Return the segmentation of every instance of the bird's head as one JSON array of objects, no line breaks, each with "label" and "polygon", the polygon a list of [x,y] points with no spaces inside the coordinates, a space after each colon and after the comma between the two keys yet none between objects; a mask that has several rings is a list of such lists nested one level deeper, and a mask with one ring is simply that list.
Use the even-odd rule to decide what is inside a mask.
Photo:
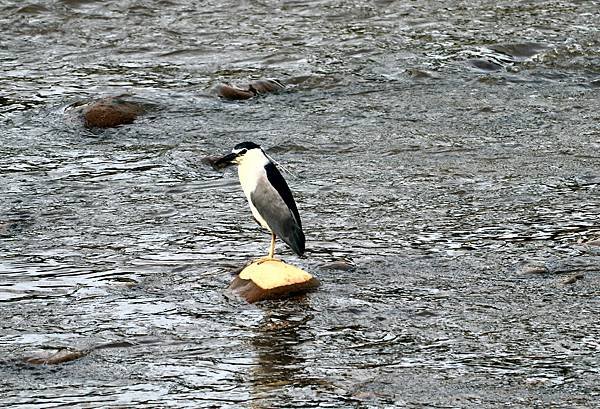
[{"label": "bird's head", "polygon": [[241,164],[246,161],[251,159],[255,160],[257,159],[262,160],[266,159],[266,157],[260,146],[252,142],[243,142],[238,144],[233,148],[232,152],[215,161],[214,166],[220,169],[236,164]]}]

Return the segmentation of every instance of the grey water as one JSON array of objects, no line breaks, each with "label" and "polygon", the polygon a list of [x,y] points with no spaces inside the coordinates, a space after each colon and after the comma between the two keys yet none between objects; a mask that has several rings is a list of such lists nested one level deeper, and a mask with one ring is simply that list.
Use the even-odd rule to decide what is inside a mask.
[{"label": "grey water", "polygon": [[[600,401],[600,7],[598,1],[186,1],[0,0],[0,404],[12,408],[100,407],[105,408],[347,408],[592,408]],[[307,239],[307,254],[300,259],[279,242],[278,255],[321,279],[321,288],[302,297],[249,305],[225,291],[236,268],[267,253],[270,237],[253,222],[234,171],[217,172],[202,162],[203,157],[227,153],[236,143],[249,140],[259,143],[290,172],[285,175],[298,203]],[[82,101],[125,93],[151,107],[132,124],[104,130],[86,129],[66,108]],[[223,102],[211,92],[219,82],[238,84],[261,78],[276,78],[288,85],[285,92],[241,102]],[[33,365],[25,359],[63,348],[92,351],[79,359],[55,365]],[[340,258],[354,264],[355,268],[332,268]]]}]

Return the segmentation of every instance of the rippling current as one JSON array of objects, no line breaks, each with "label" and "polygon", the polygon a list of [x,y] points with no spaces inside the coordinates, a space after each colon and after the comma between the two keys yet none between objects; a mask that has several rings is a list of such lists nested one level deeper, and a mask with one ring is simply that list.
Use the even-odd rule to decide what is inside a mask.
[{"label": "rippling current", "polygon": [[[0,1],[0,404],[13,408],[96,407],[184,408],[433,407],[589,408],[600,400],[600,22],[598,1],[468,1],[143,1]],[[323,286],[302,298],[248,305],[225,291],[234,271],[248,260],[266,254],[270,237],[253,222],[234,171],[217,172],[202,162],[203,157],[227,153],[238,141],[257,141],[291,173],[285,175],[299,205],[307,238],[307,254],[301,259],[280,243],[279,255],[319,277]],[[67,113],[69,105],[125,92],[149,108],[133,124],[105,130],[88,129]],[[212,91],[219,82],[239,84],[261,78],[276,78],[288,85],[285,92],[241,102],[220,101]],[[26,359],[63,348],[90,351],[80,359],[56,365],[32,365]],[[338,259],[354,262],[355,269],[335,268]]]}]

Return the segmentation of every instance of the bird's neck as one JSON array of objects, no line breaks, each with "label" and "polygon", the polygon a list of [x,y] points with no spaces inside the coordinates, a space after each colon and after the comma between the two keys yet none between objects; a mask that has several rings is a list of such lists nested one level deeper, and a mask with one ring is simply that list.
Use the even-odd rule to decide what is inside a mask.
[{"label": "bird's neck", "polygon": [[253,155],[247,155],[238,167],[238,174],[241,186],[248,199],[250,198],[250,193],[255,190],[257,183],[266,176],[265,167],[269,162],[268,158],[261,154],[255,154]]}]

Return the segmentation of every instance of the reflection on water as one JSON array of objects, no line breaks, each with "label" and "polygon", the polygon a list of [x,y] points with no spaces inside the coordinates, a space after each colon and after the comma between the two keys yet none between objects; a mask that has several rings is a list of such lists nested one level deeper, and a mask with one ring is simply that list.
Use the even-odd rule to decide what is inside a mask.
[{"label": "reflection on water", "polygon": [[[204,2],[197,4],[176,0],[149,2],[36,1],[0,4],[0,265],[0,403],[16,408],[73,406],[122,407],[589,407],[597,400],[600,228],[600,155],[597,5],[592,2],[485,3],[461,2]],[[281,244],[277,254],[318,276],[323,286],[303,299],[248,306],[225,292],[233,270],[263,253],[268,236],[253,223],[234,172],[216,172],[202,161],[206,156],[223,154],[244,139],[257,141],[292,173],[286,177],[297,199],[307,236],[307,258],[299,259]],[[126,93],[149,109],[131,125],[105,130],[86,129],[69,109],[92,99]],[[277,78],[286,84],[286,92],[240,102],[224,102],[214,96],[214,87],[221,82],[245,83],[262,78]],[[28,365],[21,359],[64,348],[91,352],[79,359],[53,366]],[[338,259],[352,259],[355,270],[326,268]]]},{"label": "reflection on water", "polygon": [[263,308],[264,315],[251,340],[252,351],[256,356],[256,361],[252,373],[252,407],[259,408],[274,407],[283,402],[299,404],[309,398],[305,389],[316,383],[315,379],[307,379],[307,375],[304,371],[305,361],[312,358],[313,354],[301,348],[307,334],[303,335],[298,331],[305,332],[312,316],[305,311],[306,306],[304,302],[298,301],[300,305],[285,304],[277,304]]}]

